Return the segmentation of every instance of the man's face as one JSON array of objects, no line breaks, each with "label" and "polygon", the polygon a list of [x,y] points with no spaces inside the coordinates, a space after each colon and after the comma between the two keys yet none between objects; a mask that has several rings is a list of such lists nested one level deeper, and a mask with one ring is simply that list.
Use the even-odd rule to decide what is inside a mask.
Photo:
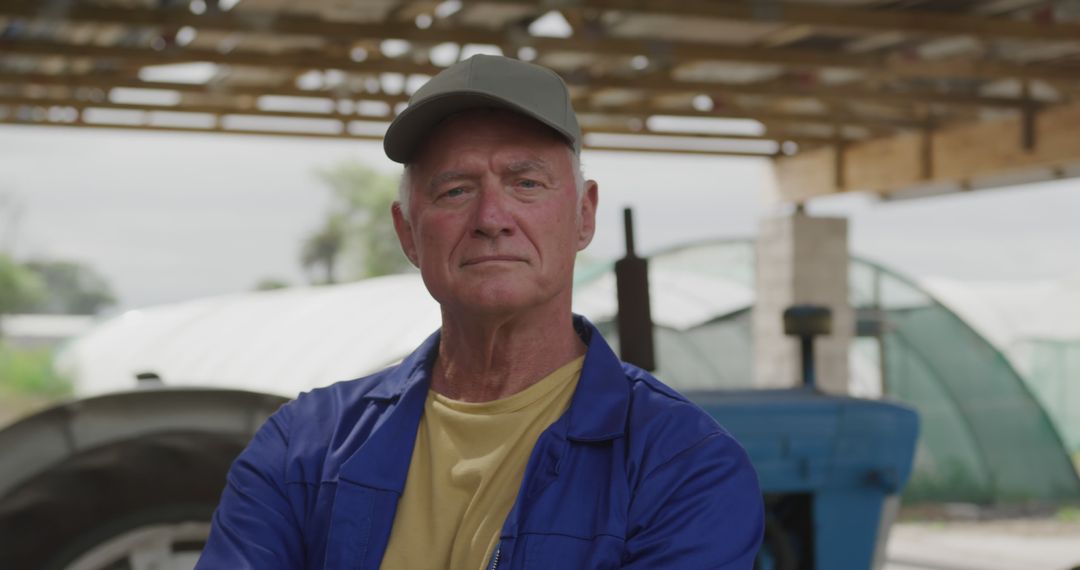
[{"label": "man's face", "polygon": [[595,182],[587,182],[583,198],[578,201],[568,146],[552,130],[513,112],[472,111],[453,116],[434,130],[417,156],[411,171],[410,219],[406,221],[397,205],[393,210],[395,225],[404,252],[420,270],[428,290],[446,311],[462,310],[474,315],[501,315],[548,307],[569,311],[575,253],[588,245],[594,233],[597,192]]}]

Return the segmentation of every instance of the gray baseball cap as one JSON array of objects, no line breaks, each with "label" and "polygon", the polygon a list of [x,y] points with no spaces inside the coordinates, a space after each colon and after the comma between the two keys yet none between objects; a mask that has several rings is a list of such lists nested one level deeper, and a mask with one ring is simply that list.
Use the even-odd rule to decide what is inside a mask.
[{"label": "gray baseball cap", "polygon": [[401,163],[408,162],[431,130],[449,115],[474,108],[503,108],[526,115],[553,129],[565,138],[577,153],[581,150],[581,132],[566,85],[556,73],[541,66],[502,56],[475,55],[440,72],[413,94],[406,109],[393,120],[384,137],[384,150],[391,160]]}]

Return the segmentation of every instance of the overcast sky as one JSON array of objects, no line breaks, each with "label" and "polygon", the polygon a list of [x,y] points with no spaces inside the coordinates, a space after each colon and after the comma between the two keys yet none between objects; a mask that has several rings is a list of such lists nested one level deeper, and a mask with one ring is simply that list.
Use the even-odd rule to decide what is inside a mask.
[{"label": "overcast sky", "polygon": [[[400,169],[384,157],[377,142],[0,126],[0,246],[22,258],[74,259],[89,263],[109,280],[125,308],[247,290],[262,278],[275,277],[299,284],[305,280],[298,261],[301,239],[319,224],[330,197],[314,171],[351,159],[392,174]],[[880,202],[859,194],[812,202],[810,212],[850,216],[852,250],[916,277],[943,276],[974,280],[1018,280],[1080,277],[1080,180],[1068,180],[1026,186],[896,202]],[[642,253],[686,241],[715,237],[752,237],[761,217],[777,213],[769,164],[766,160],[585,151],[583,159],[586,175],[600,182],[599,230],[589,253],[597,258],[622,255],[621,207],[634,206],[638,247]],[[11,203],[19,204],[20,215],[13,219]]]}]

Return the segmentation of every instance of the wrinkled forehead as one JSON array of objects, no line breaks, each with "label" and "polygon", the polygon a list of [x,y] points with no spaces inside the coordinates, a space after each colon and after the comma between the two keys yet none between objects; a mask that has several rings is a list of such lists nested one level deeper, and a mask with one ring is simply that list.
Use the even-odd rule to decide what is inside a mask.
[{"label": "wrinkled forehead", "polygon": [[527,149],[546,153],[555,150],[564,155],[574,150],[569,141],[555,130],[527,116],[501,109],[472,109],[448,116],[431,130],[408,166],[427,170],[435,166],[432,162],[442,162],[455,157],[461,152],[477,148],[510,150],[519,147],[524,153]]}]

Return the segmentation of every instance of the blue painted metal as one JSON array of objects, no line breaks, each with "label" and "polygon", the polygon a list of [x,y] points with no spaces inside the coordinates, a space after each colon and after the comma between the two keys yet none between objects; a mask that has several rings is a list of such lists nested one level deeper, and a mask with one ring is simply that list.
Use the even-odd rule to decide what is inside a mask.
[{"label": "blue painted metal", "polygon": [[721,422],[746,448],[757,470],[765,497],[781,497],[803,494],[809,497],[812,512],[810,536],[792,537],[796,543],[811,543],[813,565],[801,563],[796,567],[824,570],[868,570],[872,564],[885,499],[900,492],[912,472],[918,427],[918,415],[913,409],[892,402],[826,395],[811,389],[802,387],[788,390],[765,390],[690,392],[688,396]]}]

